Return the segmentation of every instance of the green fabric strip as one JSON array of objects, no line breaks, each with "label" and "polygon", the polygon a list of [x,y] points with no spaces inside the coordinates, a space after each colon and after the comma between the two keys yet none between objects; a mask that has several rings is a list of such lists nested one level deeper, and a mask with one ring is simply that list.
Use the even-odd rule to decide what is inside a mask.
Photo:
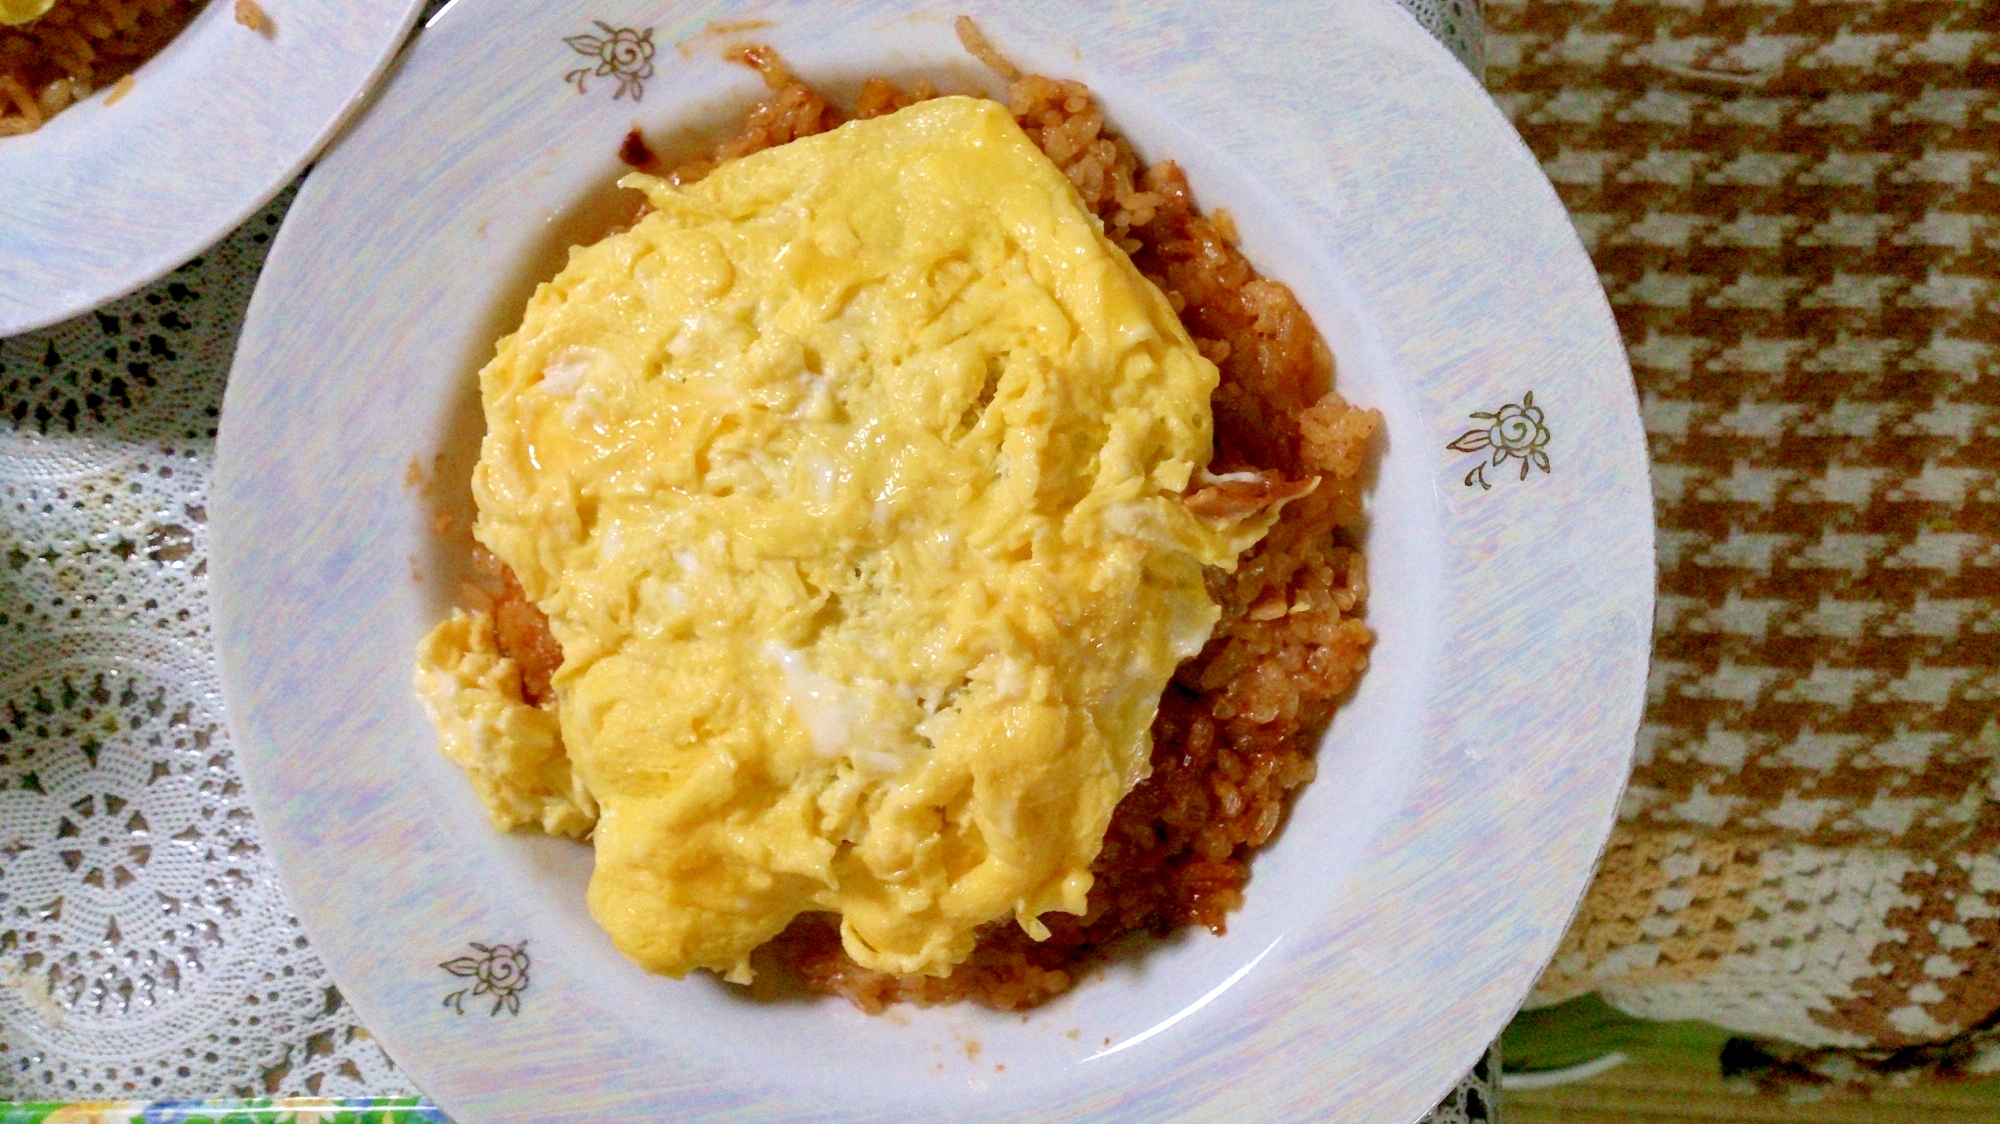
[{"label": "green fabric strip", "polygon": [[443,1112],[418,1098],[369,1098],[353,1099],[289,1098],[228,1101],[101,1101],[64,1104],[48,1103],[0,1104],[0,1124],[420,1124],[451,1124]]},{"label": "green fabric strip", "polygon": [[1701,1021],[1659,1022],[1624,1015],[1593,993],[1555,1006],[1518,1012],[1503,1034],[1501,1045],[1504,1069],[1519,1073],[1545,1072],[1571,1068],[1619,1052],[1632,1059],[1696,1070],[1719,1071],[1722,1048],[1732,1037],[1728,1031]]}]

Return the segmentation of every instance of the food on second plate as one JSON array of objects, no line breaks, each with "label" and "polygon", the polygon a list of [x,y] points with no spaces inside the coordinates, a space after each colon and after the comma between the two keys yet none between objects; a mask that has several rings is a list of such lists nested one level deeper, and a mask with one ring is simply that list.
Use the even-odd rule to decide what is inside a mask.
[{"label": "food on second plate", "polygon": [[56,0],[0,0],[0,25],[16,25],[28,22],[46,13]]},{"label": "food on second plate", "polygon": [[203,8],[207,0],[0,0],[0,138],[35,131],[54,115],[97,90],[117,84],[174,38]]},{"label": "food on second plate", "polygon": [[630,231],[574,253],[481,378],[489,428],[474,489],[498,587],[490,609],[455,615],[424,641],[417,680],[447,753],[467,768],[498,825],[591,836],[599,854],[591,907],[629,955],[660,971],[706,966],[744,980],[756,955],[871,1010],[896,999],[1028,1006],[1060,993],[1119,936],[1199,922],[1219,930],[1291,790],[1312,776],[1311,738],[1366,663],[1365,570],[1351,540],[1374,415],[1329,393],[1330,357],[1288,289],[1256,277],[1166,164],[1142,172],[1078,85],[1019,76],[1010,105],[869,86],[852,125],[767,55],[750,53],[776,89],[730,145],[665,182],[637,176],[653,210]]}]

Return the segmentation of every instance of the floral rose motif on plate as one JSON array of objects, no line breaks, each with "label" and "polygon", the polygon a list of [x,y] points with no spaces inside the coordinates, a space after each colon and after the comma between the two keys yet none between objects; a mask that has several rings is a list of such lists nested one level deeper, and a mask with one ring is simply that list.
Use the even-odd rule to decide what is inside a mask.
[{"label": "floral rose motif on plate", "polygon": [[520,995],[528,988],[530,960],[523,941],[515,945],[499,944],[489,946],[475,942],[469,945],[478,955],[461,956],[438,965],[453,976],[473,980],[471,984],[446,995],[442,1004],[463,1015],[466,998],[489,995],[493,997],[493,1007],[488,1013],[495,1016],[503,1009],[516,1016],[520,1009]]},{"label": "floral rose motif on plate", "polygon": [[1535,405],[1533,393],[1528,391],[1519,404],[1508,403],[1496,411],[1472,412],[1470,418],[1489,422],[1486,428],[1467,431],[1448,444],[1447,448],[1461,452],[1484,452],[1491,449],[1490,458],[1479,462],[1465,477],[1465,485],[1491,489],[1485,474],[1486,468],[1500,466],[1508,460],[1518,458],[1521,462],[1520,479],[1525,480],[1533,467],[1549,473],[1552,465],[1545,449],[1551,439],[1542,409]]},{"label": "floral rose motif on plate", "polygon": [[618,84],[613,100],[629,96],[635,102],[642,100],[645,81],[653,77],[655,48],[651,29],[614,28],[601,21],[592,21],[602,34],[581,34],[564,38],[563,42],[576,52],[597,60],[594,67],[588,64],[568,72],[564,79],[577,87],[579,93],[587,92],[586,84],[589,77],[616,77]]}]

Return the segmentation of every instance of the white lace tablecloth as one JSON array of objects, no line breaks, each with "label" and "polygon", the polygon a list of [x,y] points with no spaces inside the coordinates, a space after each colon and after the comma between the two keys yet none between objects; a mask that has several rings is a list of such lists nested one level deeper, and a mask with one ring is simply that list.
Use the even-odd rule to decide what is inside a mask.
[{"label": "white lace tablecloth", "polygon": [[[219,410],[235,340],[267,248],[294,194],[290,189],[217,246],[144,291],[49,329],[0,342],[0,817],[0,1101],[283,1096],[395,1096],[417,1092],[352,1015],[291,913],[244,796],[217,687],[207,608],[208,498]],[[1475,0],[1400,0],[1478,73],[1481,30]],[[1490,1119],[1495,1075],[1486,1063],[1431,1118],[1441,1123]]]}]

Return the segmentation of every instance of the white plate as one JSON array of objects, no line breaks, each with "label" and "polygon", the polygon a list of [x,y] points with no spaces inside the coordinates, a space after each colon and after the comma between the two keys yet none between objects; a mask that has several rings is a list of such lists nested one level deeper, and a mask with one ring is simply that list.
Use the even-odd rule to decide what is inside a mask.
[{"label": "white plate", "polygon": [[[259,284],[225,402],[215,512],[215,608],[227,699],[255,806],[301,917],[349,998],[400,1064],[461,1123],[627,1120],[1414,1120],[1452,1085],[1514,1011],[1568,920],[1612,821],[1641,709],[1652,607],[1652,531],[1643,439],[1629,372],[1596,277],[1538,166],[1471,77],[1388,0],[1130,3],[1093,11],[1066,1],[719,4],[607,0],[581,14],[535,0],[460,0],[427,29],[377,103],[303,188]],[[531,290],[612,198],[618,142],[636,121],[658,136],[727,119],[760,92],[754,75],[717,60],[727,36],[696,36],[710,20],[751,18],[806,78],[837,87],[872,72],[938,72],[975,82],[948,22],[966,8],[1025,66],[1087,80],[1142,150],[1181,159],[1204,203],[1234,211],[1250,258],[1297,290],[1336,350],[1341,390],[1386,414],[1388,437],[1372,502],[1374,664],[1323,745],[1320,769],[1221,939],[1196,932],[1127,962],[1025,1018],[960,1007],[866,1017],[839,1001],[758,1005],[710,979],[651,978],[620,958],[583,909],[589,851],[564,841],[494,835],[461,774],[442,759],[409,687],[412,646],[448,606],[463,543],[434,536],[433,513],[460,504],[479,426],[474,375]],[[444,1002],[468,983],[440,965],[523,940],[532,962],[518,1014]],[[1532,391],[1551,471],[1448,447],[1507,404],[1512,422]],[[651,35],[653,73],[598,77],[568,36],[610,37],[592,23]]]},{"label": "white plate", "polygon": [[0,142],[0,338],[65,320],[151,282],[211,245],[275,195],[319,150],[388,64],[424,0],[263,0],[276,28],[268,38],[235,23],[233,0],[212,0],[192,24],[137,71],[129,95],[108,106],[108,89],[55,116],[37,132]]}]

